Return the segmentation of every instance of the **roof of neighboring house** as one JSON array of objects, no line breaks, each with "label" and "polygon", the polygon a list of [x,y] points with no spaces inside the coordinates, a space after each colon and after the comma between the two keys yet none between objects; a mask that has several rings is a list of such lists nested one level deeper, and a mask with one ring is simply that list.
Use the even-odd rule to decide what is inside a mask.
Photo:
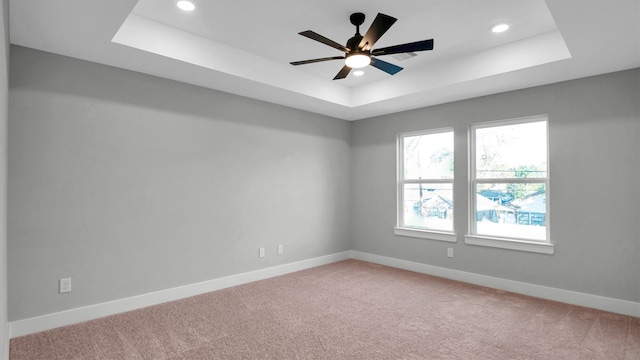
[{"label": "roof of neighboring house", "polygon": [[512,204],[518,207],[518,211],[523,212],[546,213],[546,191],[538,191],[538,192],[531,194],[524,198],[512,202]]},{"label": "roof of neighboring house", "polygon": [[[453,206],[453,198],[451,190],[434,190],[436,191],[431,191],[425,194],[423,202],[423,206],[432,207],[439,207],[443,203],[447,204],[451,209]],[[477,211],[495,210],[500,211],[514,211],[514,209],[497,203],[482,195],[476,193],[476,201]]]},{"label": "roof of neighboring house", "polygon": [[486,197],[476,193],[476,211],[496,210],[505,211],[514,211],[514,209],[503,205],[498,204]]}]

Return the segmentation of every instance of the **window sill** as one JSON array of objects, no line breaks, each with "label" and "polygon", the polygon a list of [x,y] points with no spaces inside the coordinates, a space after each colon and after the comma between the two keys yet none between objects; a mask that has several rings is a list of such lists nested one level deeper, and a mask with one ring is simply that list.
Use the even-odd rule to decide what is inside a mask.
[{"label": "window sill", "polygon": [[506,249],[522,251],[546,254],[554,254],[554,244],[550,243],[545,243],[534,241],[519,240],[487,237],[474,235],[465,235],[465,244],[482,246]]},{"label": "window sill", "polygon": [[456,234],[452,233],[444,232],[440,232],[410,228],[400,227],[395,227],[394,232],[396,235],[409,237],[422,238],[432,240],[442,241],[449,242],[457,242],[457,238]]}]

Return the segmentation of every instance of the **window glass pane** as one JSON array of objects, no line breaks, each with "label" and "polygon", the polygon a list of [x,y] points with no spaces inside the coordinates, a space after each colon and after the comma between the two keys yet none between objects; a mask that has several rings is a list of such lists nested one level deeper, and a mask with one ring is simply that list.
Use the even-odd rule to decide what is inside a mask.
[{"label": "window glass pane", "polygon": [[475,129],[475,144],[476,178],[545,178],[547,174],[547,144],[546,121],[534,122]]},{"label": "window glass pane", "polygon": [[502,183],[500,184],[478,184],[476,190],[476,207],[475,211],[476,231],[478,235],[496,236],[503,237],[536,240],[546,240],[546,185],[542,183]]},{"label": "window glass pane", "polygon": [[423,183],[419,184],[404,184],[404,197],[403,212],[404,222],[403,226],[427,230],[449,231],[453,231],[453,197],[452,184],[438,184]]},{"label": "window glass pane", "polygon": [[453,179],[453,167],[454,159],[453,155],[454,151],[453,146],[453,132],[438,133],[415,136],[408,136],[403,138],[404,170],[404,179]]}]

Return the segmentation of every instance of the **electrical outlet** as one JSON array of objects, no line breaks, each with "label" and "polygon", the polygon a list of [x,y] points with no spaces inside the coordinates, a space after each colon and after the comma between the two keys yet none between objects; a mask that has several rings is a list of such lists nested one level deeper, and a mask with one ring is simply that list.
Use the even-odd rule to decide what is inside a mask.
[{"label": "electrical outlet", "polygon": [[453,248],[447,248],[447,255],[449,258],[453,258],[454,256],[453,252]]},{"label": "electrical outlet", "polygon": [[282,255],[284,253],[284,249],[282,244],[279,244],[277,247],[277,253],[278,255]]},{"label": "electrical outlet", "polygon": [[260,258],[264,258],[265,256],[265,249],[266,248],[263,247],[259,248],[259,256]]},{"label": "electrical outlet", "polygon": [[71,292],[71,278],[61,278],[59,281],[59,293],[66,293]]}]

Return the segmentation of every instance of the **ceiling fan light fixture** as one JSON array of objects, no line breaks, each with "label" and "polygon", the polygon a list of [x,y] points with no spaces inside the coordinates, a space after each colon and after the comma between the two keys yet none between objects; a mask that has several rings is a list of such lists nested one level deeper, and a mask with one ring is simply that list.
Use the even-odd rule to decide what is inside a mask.
[{"label": "ceiling fan light fixture", "polygon": [[179,8],[184,11],[190,12],[195,10],[196,6],[194,2],[193,1],[185,0],[180,0],[176,2],[176,6]]},{"label": "ceiling fan light fixture", "polygon": [[362,68],[367,66],[371,63],[371,59],[370,56],[360,53],[353,53],[355,54],[348,55],[345,60],[345,65],[353,69],[355,69]]},{"label": "ceiling fan light fixture", "polygon": [[356,76],[362,76],[364,75],[364,71],[360,70],[355,70],[357,71],[354,71],[353,75]]}]

